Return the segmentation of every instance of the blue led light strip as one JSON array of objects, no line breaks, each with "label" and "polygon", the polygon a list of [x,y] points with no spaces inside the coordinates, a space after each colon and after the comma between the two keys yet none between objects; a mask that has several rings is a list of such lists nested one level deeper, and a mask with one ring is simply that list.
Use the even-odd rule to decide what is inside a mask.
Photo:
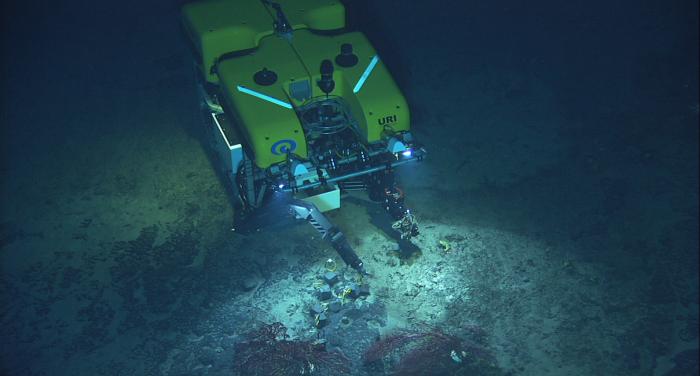
[{"label": "blue led light strip", "polygon": [[291,104],[275,98],[259,92],[250,89],[240,85],[238,85],[237,88],[239,91],[256,97],[270,102],[289,109],[293,108]]},{"label": "blue led light strip", "polygon": [[353,89],[353,93],[355,93],[359,92],[362,87],[370,74],[375,67],[379,60],[378,55],[375,55],[372,59],[360,78]]}]

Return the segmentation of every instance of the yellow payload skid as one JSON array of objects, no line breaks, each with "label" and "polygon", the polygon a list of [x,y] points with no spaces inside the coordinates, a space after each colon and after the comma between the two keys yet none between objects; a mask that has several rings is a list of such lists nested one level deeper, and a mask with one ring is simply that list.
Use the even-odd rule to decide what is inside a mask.
[{"label": "yellow payload skid", "polygon": [[237,212],[245,214],[259,210],[276,193],[287,193],[314,205],[316,210],[325,211],[340,207],[340,189],[368,189],[372,198],[381,201],[400,190],[395,189],[391,172],[393,167],[423,158],[426,151],[415,142],[410,131],[410,115],[406,101],[373,47],[361,32],[346,30],[344,5],[334,0],[291,0],[274,2],[267,0],[204,0],[183,6],[183,24],[194,51],[198,84],[210,125],[214,149],[240,203]]}]

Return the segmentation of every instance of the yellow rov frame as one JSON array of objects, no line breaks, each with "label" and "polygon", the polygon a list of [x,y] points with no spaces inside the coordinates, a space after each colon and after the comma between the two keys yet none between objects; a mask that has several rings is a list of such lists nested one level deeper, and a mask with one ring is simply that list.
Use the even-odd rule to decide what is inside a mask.
[{"label": "yellow rov frame", "polygon": [[212,120],[215,150],[223,163],[223,168],[246,205],[255,208],[262,204],[267,191],[286,190],[311,200],[323,211],[340,207],[338,184],[413,160],[421,160],[424,150],[414,145],[410,131],[410,115],[406,101],[373,47],[362,33],[345,31],[345,7],[337,0],[204,0],[183,6],[183,26],[193,46],[202,96]]}]

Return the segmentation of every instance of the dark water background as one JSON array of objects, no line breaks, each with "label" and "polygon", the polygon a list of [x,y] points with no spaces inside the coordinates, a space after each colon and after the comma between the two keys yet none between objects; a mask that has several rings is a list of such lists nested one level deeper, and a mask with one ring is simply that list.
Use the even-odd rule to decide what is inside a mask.
[{"label": "dark water background", "polygon": [[[698,207],[698,2],[686,1],[509,1],[503,2],[349,1],[349,12],[357,26],[368,34],[410,101],[416,130],[437,162],[419,177],[438,176],[433,192],[421,191],[415,207],[426,212],[436,208],[467,223],[529,234],[555,245],[570,242],[587,251],[571,257],[610,265],[612,281],[623,281],[647,274],[651,279],[647,304],[666,304],[669,295],[680,294],[685,308],[697,315]],[[61,252],[91,253],[76,230],[89,214],[103,218],[92,249],[139,235],[139,227],[182,215],[226,232],[230,215],[222,199],[209,206],[170,202],[164,215],[153,201],[142,203],[143,211],[119,214],[119,201],[109,201],[123,191],[157,192],[182,182],[184,191],[191,180],[208,181],[190,191],[187,202],[197,202],[198,197],[224,195],[216,186],[216,177],[201,170],[207,159],[198,149],[197,111],[188,48],[178,26],[180,3],[163,1],[135,2],[60,1],[48,3],[3,3],[2,40],[1,184],[2,188],[2,330],[0,368],[11,374],[63,374],[54,368],[61,356],[46,355],[54,347],[80,346],[64,338],[48,344],[42,335],[53,332],[50,323],[72,324],[61,315],[72,303],[50,298],[63,286],[61,274],[33,284]],[[557,119],[550,138],[529,140],[526,146],[511,149],[523,127],[534,116]],[[508,106],[535,95],[526,83],[534,80],[550,89],[553,106],[544,111],[533,102],[514,113]],[[513,72],[512,81],[497,75],[477,89],[463,83],[496,72]],[[510,124],[482,126],[480,120],[498,112],[508,113]],[[443,188],[479,199],[437,198]],[[518,175],[517,171],[527,170],[530,159],[540,161],[534,173]],[[550,154],[539,151],[559,146],[562,151]],[[514,177],[503,177],[503,171],[514,171]]]}]

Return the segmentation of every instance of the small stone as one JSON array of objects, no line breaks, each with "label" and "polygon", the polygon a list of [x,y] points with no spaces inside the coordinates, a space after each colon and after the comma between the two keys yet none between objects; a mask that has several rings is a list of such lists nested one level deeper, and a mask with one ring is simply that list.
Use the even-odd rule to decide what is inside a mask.
[{"label": "small stone", "polygon": [[315,304],[311,306],[311,310],[310,310],[312,315],[315,316],[320,314],[323,313],[323,308],[321,304]]},{"label": "small stone", "polygon": [[318,328],[320,328],[324,326],[328,323],[328,319],[325,313],[320,313],[320,314],[316,316],[315,322],[315,326]]},{"label": "small stone", "polygon": [[323,300],[327,300],[331,298],[332,297],[332,293],[330,287],[327,285],[323,285],[319,290],[319,299]]},{"label": "small stone", "polygon": [[329,271],[324,274],[323,278],[326,283],[331,286],[338,282],[338,278],[337,274],[331,271]]},{"label": "small stone", "polygon": [[331,302],[328,307],[331,312],[335,313],[339,312],[342,308],[342,304],[339,300],[335,300]]},{"label": "small stone", "polygon": [[258,281],[254,278],[247,278],[242,281],[241,286],[244,291],[250,291],[256,288],[258,284]]},{"label": "small stone", "polygon": [[350,284],[349,284],[347,288],[349,288],[351,291],[349,295],[350,297],[354,299],[358,297],[359,297],[359,289],[357,285],[358,284],[352,283]]},{"label": "small stone", "polygon": [[368,284],[363,284],[359,286],[358,291],[358,295],[361,296],[366,296],[370,294],[370,288]]}]

